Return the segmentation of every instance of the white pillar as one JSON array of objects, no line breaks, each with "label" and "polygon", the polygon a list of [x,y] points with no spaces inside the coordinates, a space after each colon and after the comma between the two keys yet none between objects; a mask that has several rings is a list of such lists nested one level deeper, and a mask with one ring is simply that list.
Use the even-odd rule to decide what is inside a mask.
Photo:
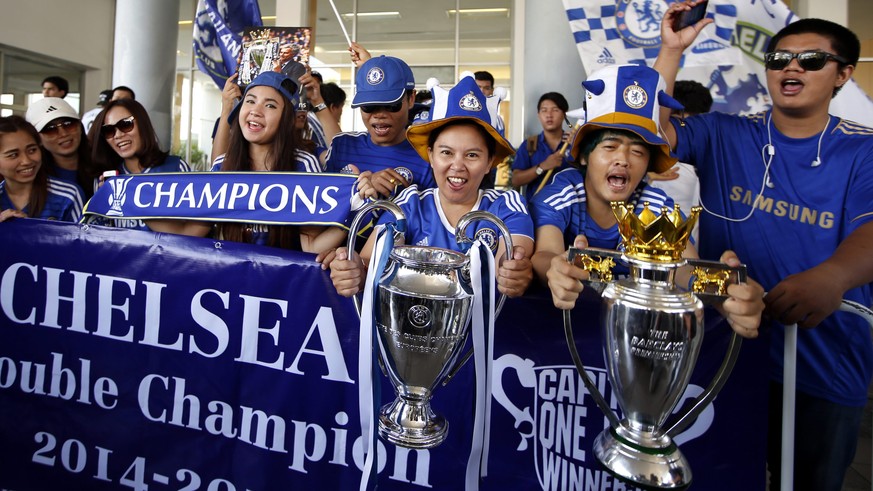
[{"label": "white pillar", "polygon": [[[524,6],[523,11],[515,10],[514,16],[522,15],[524,24],[523,47],[514,40],[514,50],[522,49],[523,53],[524,135],[531,135],[541,132],[542,128],[537,117],[536,104],[542,94],[553,91],[561,93],[568,101],[570,110],[581,107],[583,99],[581,83],[587,77],[574,42],[562,1],[538,1],[528,0],[523,2]],[[521,140],[513,140],[514,145],[519,145]],[[516,88],[514,95],[520,93]],[[513,106],[513,115],[517,107]],[[514,65],[517,58],[513,58]]]},{"label": "white pillar", "polygon": [[116,0],[113,70],[113,86],[124,85],[131,87],[135,92],[137,101],[145,107],[155,128],[163,149],[169,149],[171,143],[172,113],[176,67],[176,54],[179,25],[179,0]]}]

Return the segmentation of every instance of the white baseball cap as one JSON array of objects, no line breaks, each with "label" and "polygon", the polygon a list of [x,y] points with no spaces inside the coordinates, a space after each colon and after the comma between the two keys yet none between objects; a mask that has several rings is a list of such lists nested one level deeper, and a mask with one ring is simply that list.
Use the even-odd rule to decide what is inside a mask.
[{"label": "white baseball cap", "polygon": [[76,111],[63,99],[55,97],[47,97],[32,103],[26,112],[25,119],[33,125],[39,133],[45,126],[53,120],[60,118],[68,118],[80,120],[80,118]]}]

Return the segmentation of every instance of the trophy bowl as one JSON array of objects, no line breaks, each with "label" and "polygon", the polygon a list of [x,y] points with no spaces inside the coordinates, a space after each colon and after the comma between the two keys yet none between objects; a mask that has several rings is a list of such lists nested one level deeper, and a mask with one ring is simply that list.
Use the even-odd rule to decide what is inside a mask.
[{"label": "trophy bowl", "polygon": [[[656,215],[646,202],[638,216],[632,205],[621,202],[612,205],[622,239],[622,251],[599,249],[571,249],[569,260],[590,273],[585,283],[601,293],[603,301],[600,320],[603,340],[603,354],[609,382],[622,413],[622,419],[616,416],[586,372],[575,345],[569,311],[564,311],[564,327],[571,355],[582,380],[594,400],[611,425],[596,437],[593,447],[594,455],[613,475],[646,488],[683,489],[692,483],[692,473],[688,461],[672,439],[718,394],[734,365],[740,344],[735,333],[720,369],[707,387],[670,427],[665,424],[687,388],[702,344],[704,301],[716,302],[724,299],[727,282],[745,282],[745,266],[731,267],[720,263],[681,257],[700,210],[694,207],[686,221],[676,206],[671,212],[664,208]],[[690,292],[676,287],[676,272],[685,265],[694,266]],[[614,280],[612,269],[618,260],[625,263],[630,271],[628,277]]]},{"label": "trophy bowl", "polygon": [[389,262],[379,284],[379,306],[375,313],[379,345],[386,372],[397,394],[396,400],[382,408],[379,418],[379,434],[388,441],[409,448],[429,448],[441,444],[448,432],[448,421],[431,410],[430,402],[434,389],[454,366],[466,340],[469,324],[472,291],[467,270],[469,261],[466,255],[450,250],[432,247],[414,246],[397,246],[392,250]]}]

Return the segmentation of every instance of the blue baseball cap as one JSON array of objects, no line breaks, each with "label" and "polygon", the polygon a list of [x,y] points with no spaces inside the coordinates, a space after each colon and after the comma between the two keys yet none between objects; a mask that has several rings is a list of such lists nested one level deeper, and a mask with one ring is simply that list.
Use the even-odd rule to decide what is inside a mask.
[{"label": "blue baseball cap", "polygon": [[410,67],[402,59],[383,55],[368,60],[361,66],[356,75],[356,86],[357,90],[350,107],[355,108],[366,105],[375,105],[392,104],[402,99],[406,91],[415,89],[414,76]]},{"label": "blue baseball cap", "polygon": [[427,115],[423,115],[426,120],[407,129],[407,139],[417,152],[425,161],[429,161],[428,148],[428,139],[432,131],[450,122],[459,120],[471,122],[482,127],[496,142],[493,165],[500,163],[508,156],[516,154],[513,146],[493,126],[491,122],[496,118],[496,104],[488,104],[487,99],[478,86],[472,73],[464,72],[457,85],[448,90],[436,85],[431,88],[433,99],[432,105]]},{"label": "blue baseball cap", "polygon": [[228,123],[232,124],[233,120],[237,117],[240,106],[246,94],[251,88],[259,86],[265,86],[270,87],[280,92],[287,101],[296,107],[298,100],[296,96],[299,85],[286,75],[282,73],[271,71],[262,71],[245,88],[242,99],[236,105],[228,117]]}]

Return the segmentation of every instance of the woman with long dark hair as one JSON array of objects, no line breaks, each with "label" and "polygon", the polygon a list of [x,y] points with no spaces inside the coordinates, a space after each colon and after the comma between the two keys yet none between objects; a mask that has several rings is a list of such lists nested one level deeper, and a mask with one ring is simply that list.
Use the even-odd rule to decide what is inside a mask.
[{"label": "woman with long dark hair", "polygon": [[53,97],[46,97],[29,105],[25,118],[39,131],[43,163],[49,175],[77,184],[81,187],[87,198],[93,194],[93,182],[84,174],[84,169],[89,167],[91,156],[91,150],[84,127],[76,111],[64,99]]},{"label": "woman with long dark hair", "polygon": [[35,128],[19,115],[0,118],[0,199],[0,222],[12,217],[25,218],[37,218],[75,222],[81,217],[83,202],[82,191],[77,185],[49,175],[42,161],[42,152],[39,145],[40,137]]},{"label": "woman with long dark hair", "polygon": [[[87,178],[94,183],[94,190],[100,185],[103,174],[109,170],[119,174],[160,173],[169,172],[187,172],[191,169],[180,157],[171,155],[161,150],[158,138],[145,108],[137,101],[130,99],[117,99],[109,102],[94,120],[89,136],[92,145],[91,162],[84,170]],[[113,220],[115,226],[140,230],[151,229],[141,220],[119,220]]]}]

